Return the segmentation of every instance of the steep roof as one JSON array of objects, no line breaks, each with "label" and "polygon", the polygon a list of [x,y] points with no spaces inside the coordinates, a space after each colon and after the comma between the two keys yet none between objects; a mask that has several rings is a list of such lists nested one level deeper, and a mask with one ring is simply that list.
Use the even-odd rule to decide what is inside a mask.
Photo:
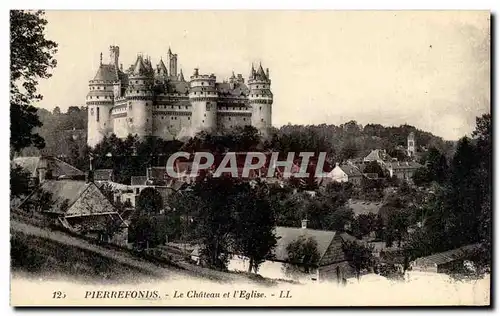
[{"label": "steep roof", "polygon": [[52,171],[52,177],[58,178],[59,177],[74,177],[85,176],[85,173],[69,164],[54,157],[18,157],[13,159],[13,163],[19,166],[30,173],[32,177],[37,177],[37,170],[40,168],[44,168]]},{"label": "steep roof", "polygon": [[160,61],[158,65],[158,69],[160,70],[160,74],[164,75],[168,75],[168,72],[166,67],[162,59],[160,59]]},{"label": "steep roof", "polygon": [[274,255],[276,260],[286,262],[288,261],[288,254],[286,249],[289,244],[302,236],[307,239],[311,237],[317,242],[317,249],[320,255],[319,265],[321,266],[343,261],[346,259],[341,247],[341,242],[344,240],[354,240],[355,238],[345,233],[338,233],[334,231],[315,230],[313,229],[277,226],[275,229],[275,233],[278,238],[277,240],[277,244],[274,250]]},{"label": "steep roof", "polygon": [[262,80],[266,80],[268,79],[263,68],[261,64],[260,63],[259,68],[256,75],[257,77],[258,78]]},{"label": "steep roof", "polygon": [[353,177],[357,176],[361,177],[362,175],[361,171],[356,167],[352,165],[347,164],[345,165],[340,165],[339,168],[350,177]]},{"label": "steep roof", "polygon": [[108,64],[101,64],[93,80],[104,81],[114,81],[119,80],[118,74],[117,70],[114,65]]},{"label": "steep roof", "polygon": [[390,158],[385,152],[385,151],[378,149],[374,149],[376,150],[372,150],[364,159],[364,161],[382,161],[389,160]]},{"label": "steep roof", "polygon": [[132,75],[137,76],[145,76],[148,74],[148,70],[144,62],[143,56],[139,55],[138,54],[137,59],[133,67]]}]

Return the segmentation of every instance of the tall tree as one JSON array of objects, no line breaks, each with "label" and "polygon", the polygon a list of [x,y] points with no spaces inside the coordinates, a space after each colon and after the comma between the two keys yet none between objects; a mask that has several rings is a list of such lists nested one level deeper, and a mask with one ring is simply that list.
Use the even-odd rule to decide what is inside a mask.
[{"label": "tall tree", "polygon": [[274,231],[275,223],[275,219],[269,199],[263,185],[253,189],[248,185],[243,185],[242,190],[235,195],[234,204],[236,218],[234,239],[236,251],[250,259],[248,272],[254,271],[257,272],[260,265],[265,259],[271,255],[272,251],[276,245],[276,236]]},{"label": "tall tree", "polygon": [[10,45],[11,49],[10,60],[10,95],[11,117],[11,149],[16,152],[31,145],[41,148],[45,146],[44,140],[39,134],[34,132],[33,129],[42,125],[37,115],[37,110],[32,104],[42,99],[42,95],[37,93],[38,80],[51,77],[49,70],[55,67],[57,62],[53,55],[57,52],[57,44],[45,38],[45,27],[47,23],[43,11],[33,11],[11,10],[10,15]]},{"label": "tall tree", "polygon": [[372,252],[374,246],[368,247],[356,241],[344,241],[342,244],[342,248],[350,265],[353,267],[356,273],[356,276],[359,280],[360,273],[362,270],[367,269],[373,266],[373,257]]},{"label": "tall tree", "polygon": [[163,199],[159,191],[151,187],[147,187],[141,191],[137,199],[136,206],[138,210],[147,214],[158,214],[163,207]]}]

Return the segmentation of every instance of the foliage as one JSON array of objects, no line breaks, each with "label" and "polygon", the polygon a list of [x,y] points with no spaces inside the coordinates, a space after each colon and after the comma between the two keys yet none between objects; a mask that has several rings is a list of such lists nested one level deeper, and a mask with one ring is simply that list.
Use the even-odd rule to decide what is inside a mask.
[{"label": "foliage", "polygon": [[241,191],[237,192],[233,200],[233,204],[235,215],[234,246],[237,253],[245,256],[250,259],[248,272],[254,271],[257,272],[260,265],[265,259],[270,257],[277,242],[274,230],[276,221],[273,210],[267,193],[263,184],[258,184],[258,187],[253,189],[248,185],[243,185]]},{"label": "foliage", "polygon": [[45,27],[47,23],[43,11],[32,11],[10,10],[10,91],[11,123],[11,139],[10,143],[12,150],[17,152],[26,147],[33,145],[39,148],[43,148],[45,144],[43,139],[38,133],[33,133],[33,129],[42,125],[36,114],[37,110],[32,104],[42,99],[41,95],[37,93],[38,80],[51,77],[49,70],[57,65],[53,56],[57,51],[57,44],[45,38]]},{"label": "foliage", "polygon": [[287,245],[286,249],[288,257],[288,264],[287,268],[290,273],[294,268],[301,270],[306,273],[309,273],[311,268],[315,267],[319,264],[320,255],[318,251],[318,246],[316,240],[311,237],[306,239],[304,236],[301,236],[295,240],[291,242]]},{"label": "foliage", "polygon": [[484,115],[477,119],[477,127],[473,133],[474,139],[464,137],[458,142],[455,154],[451,160],[449,168],[449,175],[439,188],[433,189],[434,193],[423,206],[421,213],[425,220],[423,227],[411,235],[406,249],[411,258],[428,255],[432,253],[440,252],[479,242],[483,245],[485,264],[489,264],[491,256],[491,156],[491,115]]},{"label": "foliage", "polygon": [[379,219],[377,215],[372,213],[367,214],[361,214],[357,216],[352,225],[352,232],[355,237],[360,238],[369,234],[372,232],[377,232],[381,229]]},{"label": "foliage", "polygon": [[162,230],[157,227],[158,223],[148,214],[143,214],[139,212],[136,212],[131,219],[129,230],[129,241],[134,242],[137,248],[142,249],[146,249],[154,247],[164,243],[165,239],[165,234]]},{"label": "foliage", "polygon": [[23,169],[23,168],[17,165],[15,166],[11,166],[10,173],[10,181],[11,199],[14,197],[20,197],[29,193],[30,185],[30,180],[31,174]]},{"label": "foliage", "polygon": [[136,207],[138,211],[143,212],[147,214],[159,214],[162,209],[164,207],[163,203],[163,199],[159,191],[158,191],[152,187],[147,187],[141,191],[136,201]]},{"label": "foliage", "polygon": [[372,254],[373,246],[366,246],[356,241],[343,241],[342,248],[351,267],[354,268],[357,277],[359,278],[360,273],[362,270],[370,268],[374,266],[374,259]]}]

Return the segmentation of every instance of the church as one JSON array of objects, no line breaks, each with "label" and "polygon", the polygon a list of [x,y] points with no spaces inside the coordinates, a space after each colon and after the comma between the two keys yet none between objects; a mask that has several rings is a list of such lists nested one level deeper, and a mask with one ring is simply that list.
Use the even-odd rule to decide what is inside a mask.
[{"label": "church", "polygon": [[89,81],[89,91],[86,97],[86,104],[88,108],[88,129],[87,142],[90,147],[95,147],[104,137],[113,134],[120,138],[126,138],[129,134],[141,137],[153,136],[168,140],[190,137],[201,131],[219,131],[230,130],[236,127],[248,125],[254,126],[263,136],[267,135],[272,123],[272,109],[273,97],[269,72],[260,65],[256,69],[252,63],[247,83],[241,74],[234,74],[227,80],[218,83],[215,74],[203,74],[197,67],[186,81],[182,69],[178,70],[177,64],[178,56],[168,49],[165,63],[162,57],[154,68],[150,58],[139,54],[134,64],[124,70],[123,65],[119,63],[119,55],[120,51],[118,46],[110,46],[110,60],[108,64],[102,62],[102,52],[98,70],[94,78]]}]

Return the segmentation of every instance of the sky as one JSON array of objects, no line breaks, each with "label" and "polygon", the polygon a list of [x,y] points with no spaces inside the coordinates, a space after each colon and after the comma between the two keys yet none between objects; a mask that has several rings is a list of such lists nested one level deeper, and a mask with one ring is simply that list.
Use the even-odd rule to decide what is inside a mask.
[{"label": "sky", "polygon": [[162,57],[165,62],[169,46],[178,56],[178,69],[182,68],[187,80],[197,66],[201,73],[214,73],[219,81],[226,79],[234,72],[248,78],[252,63],[269,68],[274,98],[272,124],[277,127],[287,124],[341,124],[354,119],[361,124],[376,123],[388,126],[408,124],[442,137],[446,140],[454,140],[471,133],[475,126],[475,117],[490,112],[490,13],[484,11],[134,11],[47,11],[46,37],[60,44],[56,56],[58,63],[51,78],[40,81],[39,90],[44,97],[38,106],[51,110],[57,105],[64,111],[70,106],[84,106],[88,83],[96,73],[102,51],[104,64],[109,62],[109,45],[120,46],[120,62],[126,68],[134,62],[138,53],[150,56],[154,66]]}]

